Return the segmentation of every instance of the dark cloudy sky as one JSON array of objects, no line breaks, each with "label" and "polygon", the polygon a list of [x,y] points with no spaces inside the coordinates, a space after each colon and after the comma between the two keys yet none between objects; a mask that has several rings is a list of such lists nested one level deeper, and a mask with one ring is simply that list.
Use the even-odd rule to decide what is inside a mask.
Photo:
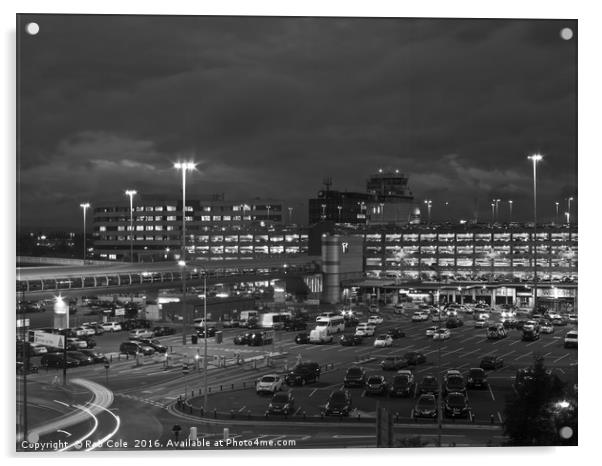
[{"label": "dark cloudy sky", "polygon": [[[546,159],[538,167],[539,211],[543,220],[552,218],[555,201],[577,193],[576,79],[577,75],[577,21],[568,20],[319,19],[313,18],[80,16],[22,15],[21,24],[34,20],[41,26],[38,36],[27,36],[19,25],[19,223],[25,228],[81,228],[80,202],[126,201],[123,190],[131,187],[142,193],[180,195],[180,176],[172,167],[174,160],[195,159],[199,170],[189,177],[188,197],[224,192],[228,198],[273,197],[298,205],[317,193],[325,176],[333,177],[333,189],[364,190],[366,176],[378,168],[398,168],[408,174],[416,200],[433,199],[433,219],[471,217],[477,200],[481,219],[489,219],[491,198],[514,199],[515,218],[527,221],[532,214],[532,167],[525,156],[540,151]],[[562,40],[559,31],[568,26],[576,33],[572,40]],[[306,217],[306,206],[295,211],[299,221]],[[443,213],[443,202],[450,202],[448,213]]]}]

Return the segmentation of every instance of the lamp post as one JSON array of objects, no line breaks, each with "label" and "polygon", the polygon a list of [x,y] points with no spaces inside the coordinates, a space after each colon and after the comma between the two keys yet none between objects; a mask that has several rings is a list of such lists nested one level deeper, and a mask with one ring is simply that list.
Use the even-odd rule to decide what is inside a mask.
[{"label": "lamp post", "polygon": [[90,203],[87,202],[85,203],[80,204],[80,206],[83,210],[83,261],[85,265],[86,257],[86,212],[89,207],[90,207]]},{"label": "lamp post", "polygon": [[381,222],[385,221],[384,220],[384,205],[385,205],[384,203],[380,203],[379,206],[380,206]]},{"label": "lamp post", "polygon": [[203,365],[204,375],[203,373],[204,381],[204,412],[207,413],[208,386],[207,370],[208,366],[207,356],[208,352],[208,348],[207,315],[207,271],[205,270],[203,275],[204,279],[203,281],[204,287],[203,312],[204,310],[204,350]]},{"label": "lamp post", "polygon": [[509,218],[508,223],[510,224],[512,221],[512,215],[513,201],[511,200],[508,201],[509,205]]},{"label": "lamp post", "polygon": [[495,222],[495,203],[493,202],[489,205],[491,205],[491,226],[492,224],[492,227]]},{"label": "lamp post", "polygon": [[126,196],[129,196],[130,204],[130,260],[133,264],[133,243],[134,239],[133,218],[133,196],[137,194],[137,190],[126,190],[125,192]]},{"label": "lamp post", "polygon": [[271,220],[270,219],[270,213],[271,205],[267,204],[269,205],[266,205],[267,213],[267,221]]},{"label": "lamp post", "polygon": [[574,199],[573,197],[569,197],[567,200],[567,222],[567,223],[570,228],[570,223],[571,207],[571,203]]},{"label": "lamp post", "polygon": [[559,202],[555,202],[555,219],[554,224],[556,225],[558,224],[559,208]]},{"label": "lamp post", "polygon": [[424,201],[424,203],[427,207],[427,220],[428,218],[427,224],[430,225],[431,221],[431,212],[432,200],[427,199],[427,200]]},{"label": "lamp post", "polygon": [[322,219],[325,220],[326,218],[326,204],[321,204],[322,212]]},{"label": "lamp post", "polygon": [[292,219],[293,207],[288,207],[289,219],[289,224],[292,224]]},{"label": "lamp post", "polygon": [[532,240],[533,248],[533,255],[534,259],[533,263],[534,281],[534,289],[533,310],[536,311],[537,307],[537,169],[537,163],[543,159],[542,155],[536,154],[527,157],[532,161],[533,167],[533,217],[534,221],[533,226],[533,236]]},{"label": "lamp post", "polygon": [[179,263],[182,267],[182,276],[183,290],[182,305],[183,333],[182,337],[183,341],[183,345],[186,345],[186,340],[187,320],[185,300],[186,300],[186,259],[185,255],[186,251],[186,173],[195,169],[196,164],[192,162],[178,162],[173,165],[176,170],[182,170],[182,243],[181,258]]},{"label": "lamp post", "polygon": [[340,205],[337,206],[338,212],[338,222],[341,223],[341,216],[342,206]]},{"label": "lamp post", "polygon": [[495,214],[494,219],[499,221],[499,202],[501,202],[501,199],[497,198],[499,199],[494,199],[495,207]]}]

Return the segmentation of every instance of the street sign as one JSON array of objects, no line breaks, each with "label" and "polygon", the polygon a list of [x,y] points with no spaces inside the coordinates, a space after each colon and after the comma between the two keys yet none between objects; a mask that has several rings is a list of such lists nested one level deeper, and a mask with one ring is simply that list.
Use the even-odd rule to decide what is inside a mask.
[{"label": "street sign", "polygon": [[51,334],[43,332],[36,332],[34,335],[34,343],[38,343],[45,346],[49,346],[57,348],[64,348],[64,341],[65,337],[62,335]]},{"label": "street sign", "polygon": [[115,311],[115,316],[124,316],[125,314],[125,308],[116,308]]}]

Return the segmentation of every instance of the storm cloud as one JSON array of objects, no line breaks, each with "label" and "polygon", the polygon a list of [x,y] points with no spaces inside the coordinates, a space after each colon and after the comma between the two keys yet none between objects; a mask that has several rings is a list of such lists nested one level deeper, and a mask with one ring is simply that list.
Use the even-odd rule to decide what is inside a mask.
[{"label": "storm cloud", "polygon": [[[333,18],[24,15],[19,17],[19,220],[23,228],[77,228],[81,221],[80,202],[126,201],[122,190],[132,187],[142,193],[179,196],[179,176],[171,165],[178,159],[195,159],[200,165],[190,179],[188,197],[224,192],[227,198],[276,197],[297,206],[317,193],[325,176],[333,177],[333,189],[364,190],[366,176],[379,168],[396,168],[407,174],[417,201],[433,199],[433,220],[471,216],[477,199],[483,217],[488,215],[491,197],[513,199],[515,218],[527,221],[531,216],[532,170],[526,156],[536,151],[545,155],[538,169],[539,211],[544,220],[552,217],[554,202],[577,193],[577,43],[560,37],[560,29],[571,26],[577,37],[576,20],[504,20]],[[31,21],[39,22],[40,34],[28,37],[22,26]],[[296,212],[301,222],[306,214],[300,206]]]}]

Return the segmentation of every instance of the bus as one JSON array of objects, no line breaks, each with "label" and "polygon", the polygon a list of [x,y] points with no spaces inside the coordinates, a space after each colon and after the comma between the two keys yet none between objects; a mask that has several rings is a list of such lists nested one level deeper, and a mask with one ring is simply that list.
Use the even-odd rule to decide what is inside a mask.
[{"label": "bus", "polygon": [[258,321],[258,325],[260,328],[275,329],[275,330],[284,328],[285,323],[292,319],[292,315],[290,312],[283,312],[279,313],[266,313],[257,315]]},{"label": "bus", "polygon": [[316,321],[316,329],[325,328],[328,335],[343,332],[345,328],[345,321],[344,316],[339,315],[327,317],[323,316],[318,317]]}]

